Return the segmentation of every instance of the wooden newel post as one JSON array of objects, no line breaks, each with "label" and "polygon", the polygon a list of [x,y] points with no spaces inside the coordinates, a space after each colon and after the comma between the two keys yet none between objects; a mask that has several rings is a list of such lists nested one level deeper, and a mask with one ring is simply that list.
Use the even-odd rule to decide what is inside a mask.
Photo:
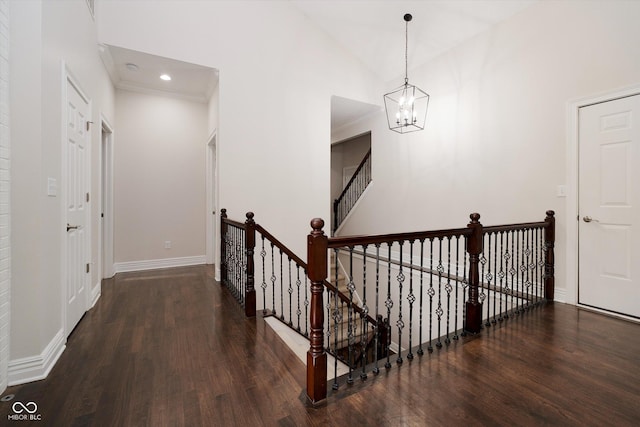
[{"label": "wooden newel post", "polygon": [[227,281],[227,266],[226,261],[227,257],[226,250],[227,226],[225,221],[227,218],[227,210],[223,208],[220,215],[221,222],[220,227],[220,263],[221,279],[220,284],[224,286]]},{"label": "wooden newel post", "polygon": [[555,273],[555,257],[554,253],[555,239],[555,212],[549,209],[546,213],[545,223],[546,221],[545,232],[545,273],[544,277],[545,297],[546,301],[554,301],[555,279],[554,277]]},{"label": "wooden newel post", "polygon": [[246,276],[245,299],[245,315],[248,317],[254,317],[256,314],[256,302],[255,285],[254,262],[255,236],[255,228],[254,213],[249,211],[246,215],[245,227],[246,237],[245,241],[246,257]]},{"label": "wooden newel post", "polygon": [[327,357],[324,347],[324,319],[323,298],[324,282],[327,277],[327,269],[328,265],[327,256],[328,240],[323,231],[324,223],[322,219],[316,218],[311,221],[312,232],[308,235],[308,245],[307,260],[311,294],[310,313],[310,348],[307,354],[307,397],[314,403],[325,399],[327,394]]},{"label": "wooden newel post", "polygon": [[479,221],[480,216],[477,212],[470,215],[471,222],[467,226],[472,230],[472,234],[467,238],[467,251],[469,255],[469,293],[466,303],[466,319],[464,327],[465,331],[474,334],[480,332],[482,321],[482,304],[479,299],[479,286],[480,282],[479,269],[479,259],[483,249],[483,228]]}]

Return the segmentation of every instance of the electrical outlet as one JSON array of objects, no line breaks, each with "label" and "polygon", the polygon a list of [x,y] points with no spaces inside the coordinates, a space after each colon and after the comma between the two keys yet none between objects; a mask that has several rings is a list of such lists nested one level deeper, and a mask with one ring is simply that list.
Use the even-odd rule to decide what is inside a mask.
[{"label": "electrical outlet", "polygon": [[170,249],[171,247],[171,241],[165,241],[165,249]]}]

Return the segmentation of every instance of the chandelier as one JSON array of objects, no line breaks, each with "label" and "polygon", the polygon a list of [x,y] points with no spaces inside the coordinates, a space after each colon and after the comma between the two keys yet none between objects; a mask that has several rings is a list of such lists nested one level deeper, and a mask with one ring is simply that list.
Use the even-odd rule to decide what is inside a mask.
[{"label": "chandelier", "polygon": [[385,109],[389,127],[390,130],[400,133],[406,133],[423,130],[425,125],[427,111],[429,100],[429,95],[418,87],[409,83],[407,70],[408,66],[407,54],[408,48],[408,23],[413,19],[411,14],[404,14],[405,28],[405,75],[404,84],[391,92],[384,95]]}]

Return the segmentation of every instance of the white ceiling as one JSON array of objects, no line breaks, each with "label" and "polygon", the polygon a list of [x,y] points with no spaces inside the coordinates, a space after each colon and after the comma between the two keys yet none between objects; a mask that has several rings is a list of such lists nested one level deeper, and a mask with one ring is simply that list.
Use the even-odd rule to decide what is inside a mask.
[{"label": "white ceiling", "polygon": [[[404,13],[412,13],[413,19],[409,24],[408,61],[409,71],[510,17],[539,0],[434,0],[412,1],[382,0],[290,0],[290,4],[298,9],[321,29],[356,57],[385,82],[398,79],[398,86],[403,82],[404,70],[405,30]],[[174,95],[206,102],[218,82],[218,72],[214,69],[112,46],[101,45],[101,55],[116,87],[131,90],[143,90]],[[354,101],[334,98],[332,112],[332,122],[337,126],[372,112],[373,106],[359,106]],[[158,78],[163,72],[172,75],[172,81],[166,83]],[[135,63],[138,67],[137,71],[127,70],[126,63]]]},{"label": "white ceiling", "polygon": [[539,0],[438,0],[404,1],[385,0],[371,1],[356,0],[342,1],[318,0],[295,0],[290,1],[310,19],[359,59],[385,82],[399,77],[398,87],[404,81],[405,23],[403,18],[406,13],[412,14],[413,18],[408,27],[408,69],[421,65],[461,43],[487,30],[492,26],[514,15]]},{"label": "white ceiling", "polygon": [[[117,88],[129,90],[138,90],[180,97],[200,102],[208,102],[210,97],[218,82],[218,71],[215,69],[140,52],[108,45],[100,45],[100,55],[111,77],[112,81]],[[164,81],[160,79],[160,75],[165,73],[171,76],[171,81]],[[138,68],[134,70],[128,68],[126,64],[133,64]]]}]

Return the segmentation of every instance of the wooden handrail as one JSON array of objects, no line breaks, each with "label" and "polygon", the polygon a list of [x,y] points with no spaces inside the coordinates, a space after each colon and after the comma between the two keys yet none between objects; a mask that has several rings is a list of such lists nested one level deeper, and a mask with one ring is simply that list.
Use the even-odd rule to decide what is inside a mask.
[{"label": "wooden handrail", "polygon": [[328,243],[328,248],[337,248],[353,246],[368,245],[373,245],[391,242],[414,241],[419,240],[444,237],[467,236],[471,235],[471,231],[466,228],[459,228],[457,229],[401,233],[367,236],[342,236],[329,238]]},{"label": "wooden handrail", "polygon": [[256,224],[255,227],[257,232],[258,232],[267,238],[273,245],[277,247],[291,259],[306,270],[308,265],[300,258],[296,255],[288,248],[281,242],[259,224]]}]

